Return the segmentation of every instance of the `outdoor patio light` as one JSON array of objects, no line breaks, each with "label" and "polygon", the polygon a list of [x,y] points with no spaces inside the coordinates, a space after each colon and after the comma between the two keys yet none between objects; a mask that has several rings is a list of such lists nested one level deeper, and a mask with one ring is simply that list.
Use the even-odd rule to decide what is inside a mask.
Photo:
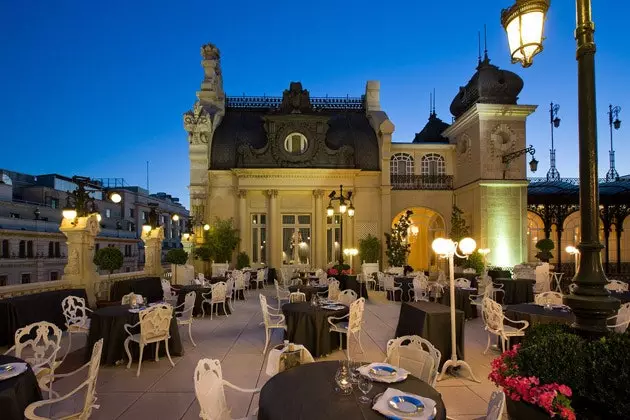
[{"label": "outdoor patio light", "polygon": [[122,197],[121,194],[115,191],[111,192],[110,192],[108,196],[109,200],[113,202],[114,203],[119,203],[122,201]]},{"label": "outdoor patio light", "polygon": [[520,62],[524,68],[532,65],[532,61],[534,56],[544,50],[542,45],[545,19],[547,11],[549,7],[549,0],[516,0],[515,4],[510,8],[502,10],[501,15],[501,22],[507,34],[512,63]]},{"label": "outdoor patio light", "polygon": [[505,179],[506,175],[507,168],[512,161],[525,154],[531,154],[532,158],[529,164],[531,172],[536,172],[538,167],[538,162],[535,158],[535,149],[532,145],[528,147],[514,152],[507,153],[502,156],[502,163],[505,165],[503,173],[503,179]]},{"label": "outdoor patio light", "polygon": [[[474,239],[470,238],[463,238],[458,243],[450,239],[442,238],[436,238],[432,243],[432,249],[439,255],[448,259],[449,265],[449,283],[450,305],[451,345],[451,358],[444,363],[438,381],[443,379],[448,369],[465,368],[473,381],[480,382],[475,376],[469,364],[462,360],[459,360],[457,354],[457,348],[455,294],[454,263],[454,255],[463,258],[467,258],[476,249],[476,243]],[[457,252],[458,246],[463,255]]]},{"label": "outdoor patio light", "polygon": [[203,225],[204,232],[205,231],[209,231],[210,229],[210,225],[206,223],[206,224]]},{"label": "outdoor patio light", "polygon": [[[347,213],[349,217],[353,217],[355,214],[355,209],[352,202],[352,191],[348,191],[344,196],[343,185],[340,185],[339,195],[337,195],[337,191],[333,190],[328,196],[330,200],[327,209],[326,209],[328,217],[332,217],[334,213],[333,201],[339,201],[339,212],[341,213],[340,222],[340,249],[343,250],[343,215]],[[339,264],[343,264],[343,259],[344,252],[341,252],[339,258]]]},{"label": "outdoor patio light", "polygon": [[[90,178],[77,176],[72,177],[72,182],[76,184],[77,188],[71,192],[69,190],[66,199],[66,204],[62,210],[62,214],[64,218],[73,222],[78,217],[83,217],[98,212],[94,198],[90,196],[90,193],[99,188],[92,186]],[[99,217],[100,213],[96,216]]]},{"label": "outdoor patio light", "polygon": [[579,250],[573,246],[567,246],[565,249],[565,251],[569,254],[574,255],[579,253]]},{"label": "outdoor patio light", "polygon": [[172,220],[176,222],[179,221],[180,218],[178,214],[173,214],[172,219]]},{"label": "outdoor patio light", "polygon": [[334,214],[334,207],[333,209],[332,204],[328,204],[330,205],[327,208],[327,215],[328,217],[332,217]]}]

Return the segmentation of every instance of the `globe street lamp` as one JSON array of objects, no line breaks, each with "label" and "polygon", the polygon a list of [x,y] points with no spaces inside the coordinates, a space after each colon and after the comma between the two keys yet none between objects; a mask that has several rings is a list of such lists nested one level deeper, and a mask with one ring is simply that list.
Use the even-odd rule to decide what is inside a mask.
[{"label": "globe street lamp", "polygon": [[333,201],[339,201],[339,212],[341,213],[340,220],[340,231],[339,250],[340,248],[339,264],[342,265],[344,260],[343,243],[343,218],[346,213],[349,217],[353,217],[355,213],[355,209],[352,202],[352,191],[348,191],[344,196],[343,185],[340,185],[339,195],[334,189],[329,195],[329,204],[327,208],[327,217],[334,217],[334,212]]},{"label": "globe street lamp", "polygon": [[[462,238],[459,242],[455,242],[450,239],[440,238],[436,238],[432,243],[432,248],[438,255],[448,259],[449,267],[449,280],[451,335],[451,358],[444,363],[438,380],[442,380],[449,367],[456,368],[462,367],[467,369],[472,380],[476,382],[480,382],[474,375],[471,367],[464,360],[458,360],[457,349],[455,295],[454,264],[454,257],[466,258],[473,253],[476,247],[476,242],[471,238]],[[457,252],[458,247],[463,254]]]},{"label": "globe street lamp", "polygon": [[[619,300],[612,298],[605,288],[607,281],[601,262],[601,251],[603,247],[599,241],[597,142],[597,126],[595,76],[595,59],[594,24],[592,20],[591,0],[576,0],[577,22],[575,33],[577,44],[578,80],[578,104],[580,199],[580,243],[576,246],[581,255],[579,268],[573,280],[578,286],[570,295],[565,296],[563,300],[572,310],[575,316],[573,327],[587,335],[602,335],[608,332],[606,320],[616,312],[620,305]],[[549,0],[516,0],[514,5],[501,11],[501,22],[506,31],[513,62],[520,62],[525,67],[530,67],[534,56],[542,51],[543,35],[545,16],[549,6]]]}]

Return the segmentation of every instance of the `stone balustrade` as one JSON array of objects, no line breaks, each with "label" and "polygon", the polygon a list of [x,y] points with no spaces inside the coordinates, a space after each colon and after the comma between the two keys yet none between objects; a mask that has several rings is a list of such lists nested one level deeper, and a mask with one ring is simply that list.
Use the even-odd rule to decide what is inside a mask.
[{"label": "stone balustrade", "polygon": [[0,287],[0,299],[48,291],[72,288],[70,281],[60,280],[56,281],[50,281],[4,286]]}]

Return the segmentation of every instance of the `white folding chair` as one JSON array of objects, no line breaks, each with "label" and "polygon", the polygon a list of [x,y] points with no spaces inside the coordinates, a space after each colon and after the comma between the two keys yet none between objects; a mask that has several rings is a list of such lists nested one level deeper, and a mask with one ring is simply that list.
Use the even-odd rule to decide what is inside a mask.
[{"label": "white folding chair", "polygon": [[205,304],[209,304],[210,308],[211,320],[213,319],[213,313],[215,313],[215,305],[217,317],[219,314],[219,305],[223,305],[224,313],[227,317],[228,315],[226,310],[227,290],[227,286],[226,282],[219,282],[211,285],[211,291],[206,293],[202,293],[203,300],[201,304],[202,308],[202,317],[205,317]]}]

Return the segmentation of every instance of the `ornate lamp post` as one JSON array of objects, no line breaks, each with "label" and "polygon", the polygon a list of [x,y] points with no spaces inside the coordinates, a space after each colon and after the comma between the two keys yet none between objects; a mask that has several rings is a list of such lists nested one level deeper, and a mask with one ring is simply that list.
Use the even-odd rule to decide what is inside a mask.
[{"label": "ornate lamp post", "polygon": [[558,117],[558,113],[560,106],[552,102],[550,105],[550,115],[551,137],[550,162],[550,168],[547,174],[547,180],[560,180],[560,175],[556,168],[556,164],[554,142],[554,128],[558,128],[560,124],[561,119]]},{"label": "ornate lamp post", "polygon": [[[600,335],[607,333],[606,319],[615,313],[620,304],[619,300],[612,298],[604,286],[607,281],[601,262],[601,252],[602,246],[599,241],[597,142],[595,75],[595,59],[594,24],[592,20],[591,0],[576,0],[577,16],[577,25],[575,33],[577,44],[578,83],[580,203],[580,227],[581,241],[577,248],[580,252],[581,258],[580,265],[573,281],[577,284],[576,290],[564,298],[565,303],[571,307],[576,317],[573,327],[586,334]],[[507,33],[512,61],[522,63],[523,67],[530,66],[535,55],[542,51],[543,34],[545,15],[549,7],[549,0],[516,0],[515,5],[501,12],[501,21]]]},{"label": "ornate lamp post", "polygon": [[337,195],[337,191],[333,190],[329,195],[329,205],[327,208],[327,217],[334,217],[334,212],[333,201],[339,201],[339,212],[341,213],[340,222],[340,244],[339,248],[340,250],[339,265],[343,264],[344,259],[343,246],[343,223],[344,215],[347,213],[349,217],[353,217],[356,212],[351,199],[352,195],[352,191],[348,191],[344,196],[343,185],[340,185],[339,195]]},{"label": "ornate lamp post", "polygon": [[618,130],[621,125],[621,120],[618,119],[621,109],[619,106],[615,106],[609,105],[608,118],[609,116],[610,138],[610,149],[609,154],[610,164],[610,168],[606,175],[606,182],[611,182],[615,181],[619,179],[619,175],[615,168],[615,154],[613,144],[613,129]]},{"label": "ornate lamp post", "polygon": [[[451,330],[451,358],[445,361],[438,380],[442,380],[449,367],[454,368],[466,368],[472,380],[476,382],[480,382],[474,375],[471,367],[463,360],[458,360],[457,349],[455,294],[454,265],[454,257],[466,258],[473,253],[476,247],[476,242],[471,238],[464,238],[457,243],[450,239],[440,238],[436,238],[432,244],[432,248],[438,255],[448,259],[449,267],[450,318]],[[457,247],[461,250],[462,254],[457,253]]]}]

